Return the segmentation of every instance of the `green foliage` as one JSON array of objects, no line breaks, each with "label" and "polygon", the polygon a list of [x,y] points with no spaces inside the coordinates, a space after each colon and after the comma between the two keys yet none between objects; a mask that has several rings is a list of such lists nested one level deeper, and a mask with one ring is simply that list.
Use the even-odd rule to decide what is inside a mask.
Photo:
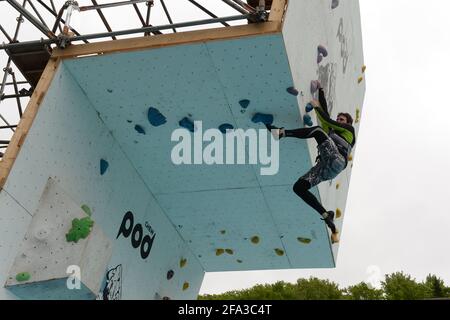
[{"label": "green foliage", "polygon": [[450,288],[445,286],[444,281],[434,275],[428,275],[425,281],[421,283],[416,282],[411,276],[400,272],[386,275],[381,289],[373,288],[363,282],[358,284],[341,290],[336,283],[312,277],[308,279],[298,279],[296,283],[288,283],[280,281],[273,284],[257,285],[249,289],[232,291],[216,295],[205,295],[197,297],[200,300],[386,300],[414,300],[440,298],[450,298]]},{"label": "green foliage", "polygon": [[372,288],[367,284],[363,282],[353,286],[348,287],[345,291],[346,291],[346,298],[350,300],[380,300],[384,299],[384,297],[383,290]]}]

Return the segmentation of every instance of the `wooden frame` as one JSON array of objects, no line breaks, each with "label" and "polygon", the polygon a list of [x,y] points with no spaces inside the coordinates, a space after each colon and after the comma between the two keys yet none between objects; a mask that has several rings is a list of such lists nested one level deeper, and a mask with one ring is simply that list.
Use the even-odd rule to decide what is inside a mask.
[{"label": "wooden frame", "polygon": [[40,106],[51,83],[61,60],[80,57],[88,55],[103,54],[118,52],[123,52],[170,46],[191,43],[197,43],[218,40],[225,40],[253,36],[269,34],[281,33],[283,20],[288,2],[288,0],[273,0],[270,14],[269,21],[265,23],[194,31],[160,35],[156,36],[134,38],[77,45],[71,46],[65,49],[55,49],[52,54],[52,57],[48,63],[20,121],[18,126],[0,163],[0,190],[3,189],[10,172],[36,116]]}]

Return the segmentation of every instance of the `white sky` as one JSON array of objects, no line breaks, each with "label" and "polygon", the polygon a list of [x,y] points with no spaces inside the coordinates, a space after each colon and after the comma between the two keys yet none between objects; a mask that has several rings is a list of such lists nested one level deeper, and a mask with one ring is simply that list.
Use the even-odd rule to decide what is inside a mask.
[{"label": "white sky", "polygon": [[[450,28],[450,0],[415,1],[405,0],[360,0],[362,21],[365,62],[368,68],[366,72],[366,96],[361,123],[337,265],[335,270],[295,270],[213,273],[207,273],[200,293],[217,293],[245,288],[261,283],[272,283],[280,280],[294,282],[301,277],[314,276],[335,281],[343,287],[363,281],[371,282],[387,273],[404,271],[421,281],[430,273],[437,274],[450,286],[450,209],[446,205],[450,195],[450,188],[446,185],[450,178],[450,126],[447,122],[450,115],[450,106],[447,101],[448,85],[445,79],[450,72],[450,66],[446,60],[450,55],[450,38],[447,33]],[[139,21],[130,13],[110,9],[105,12],[114,29],[140,26],[129,22]],[[81,32],[103,31],[97,16],[83,13],[82,19],[75,17],[75,22]],[[192,20],[198,10],[181,4],[180,0],[167,0],[168,7],[177,4],[178,10],[174,20],[178,22]],[[10,27],[17,15],[0,1],[0,24]],[[234,11],[216,1],[211,11],[220,15],[235,15]],[[5,110],[11,107],[11,102],[1,102],[0,112],[14,123],[14,112]],[[164,24],[163,14],[153,11],[152,24],[157,25]],[[24,25],[23,34],[36,39],[36,32]],[[6,62],[5,55],[0,52],[0,65],[2,69]],[[5,131],[0,129],[0,139],[5,138]],[[65,1],[55,0],[58,8]],[[211,1],[198,1],[208,6]],[[0,42],[7,40],[0,33]],[[85,0],[78,2],[83,5],[90,3]],[[200,14],[197,18],[207,18]],[[98,1],[102,3],[113,1]]]}]

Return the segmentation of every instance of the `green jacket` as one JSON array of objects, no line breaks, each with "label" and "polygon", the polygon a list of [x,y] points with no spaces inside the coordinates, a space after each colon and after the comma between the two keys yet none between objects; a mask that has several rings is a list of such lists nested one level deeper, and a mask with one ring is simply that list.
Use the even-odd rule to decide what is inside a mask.
[{"label": "green jacket", "polygon": [[344,139],[353,147],[356,142],[354,127],[350,125],[346,124],[342,124],[335,121],[331,119],[329,115],[328,110],[325,110],[321,107],[314,107],[317,117],[319,121],[320,125],[324,131],[328,134],[332,131]]}]

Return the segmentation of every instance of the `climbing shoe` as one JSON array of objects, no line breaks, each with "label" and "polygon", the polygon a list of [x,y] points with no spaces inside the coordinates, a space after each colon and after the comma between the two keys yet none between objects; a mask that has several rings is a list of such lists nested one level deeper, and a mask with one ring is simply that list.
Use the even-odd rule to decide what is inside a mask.
[{"label": "climbing shoe", "polygon": [[333,211],[328,211],[327,214],[328,214],[327,218],[323,219],[322,219],[327,225],[331,230],[333,234],[337,233],[338,232],[336,227],[334,223],[334,215],[335,215]]}]

